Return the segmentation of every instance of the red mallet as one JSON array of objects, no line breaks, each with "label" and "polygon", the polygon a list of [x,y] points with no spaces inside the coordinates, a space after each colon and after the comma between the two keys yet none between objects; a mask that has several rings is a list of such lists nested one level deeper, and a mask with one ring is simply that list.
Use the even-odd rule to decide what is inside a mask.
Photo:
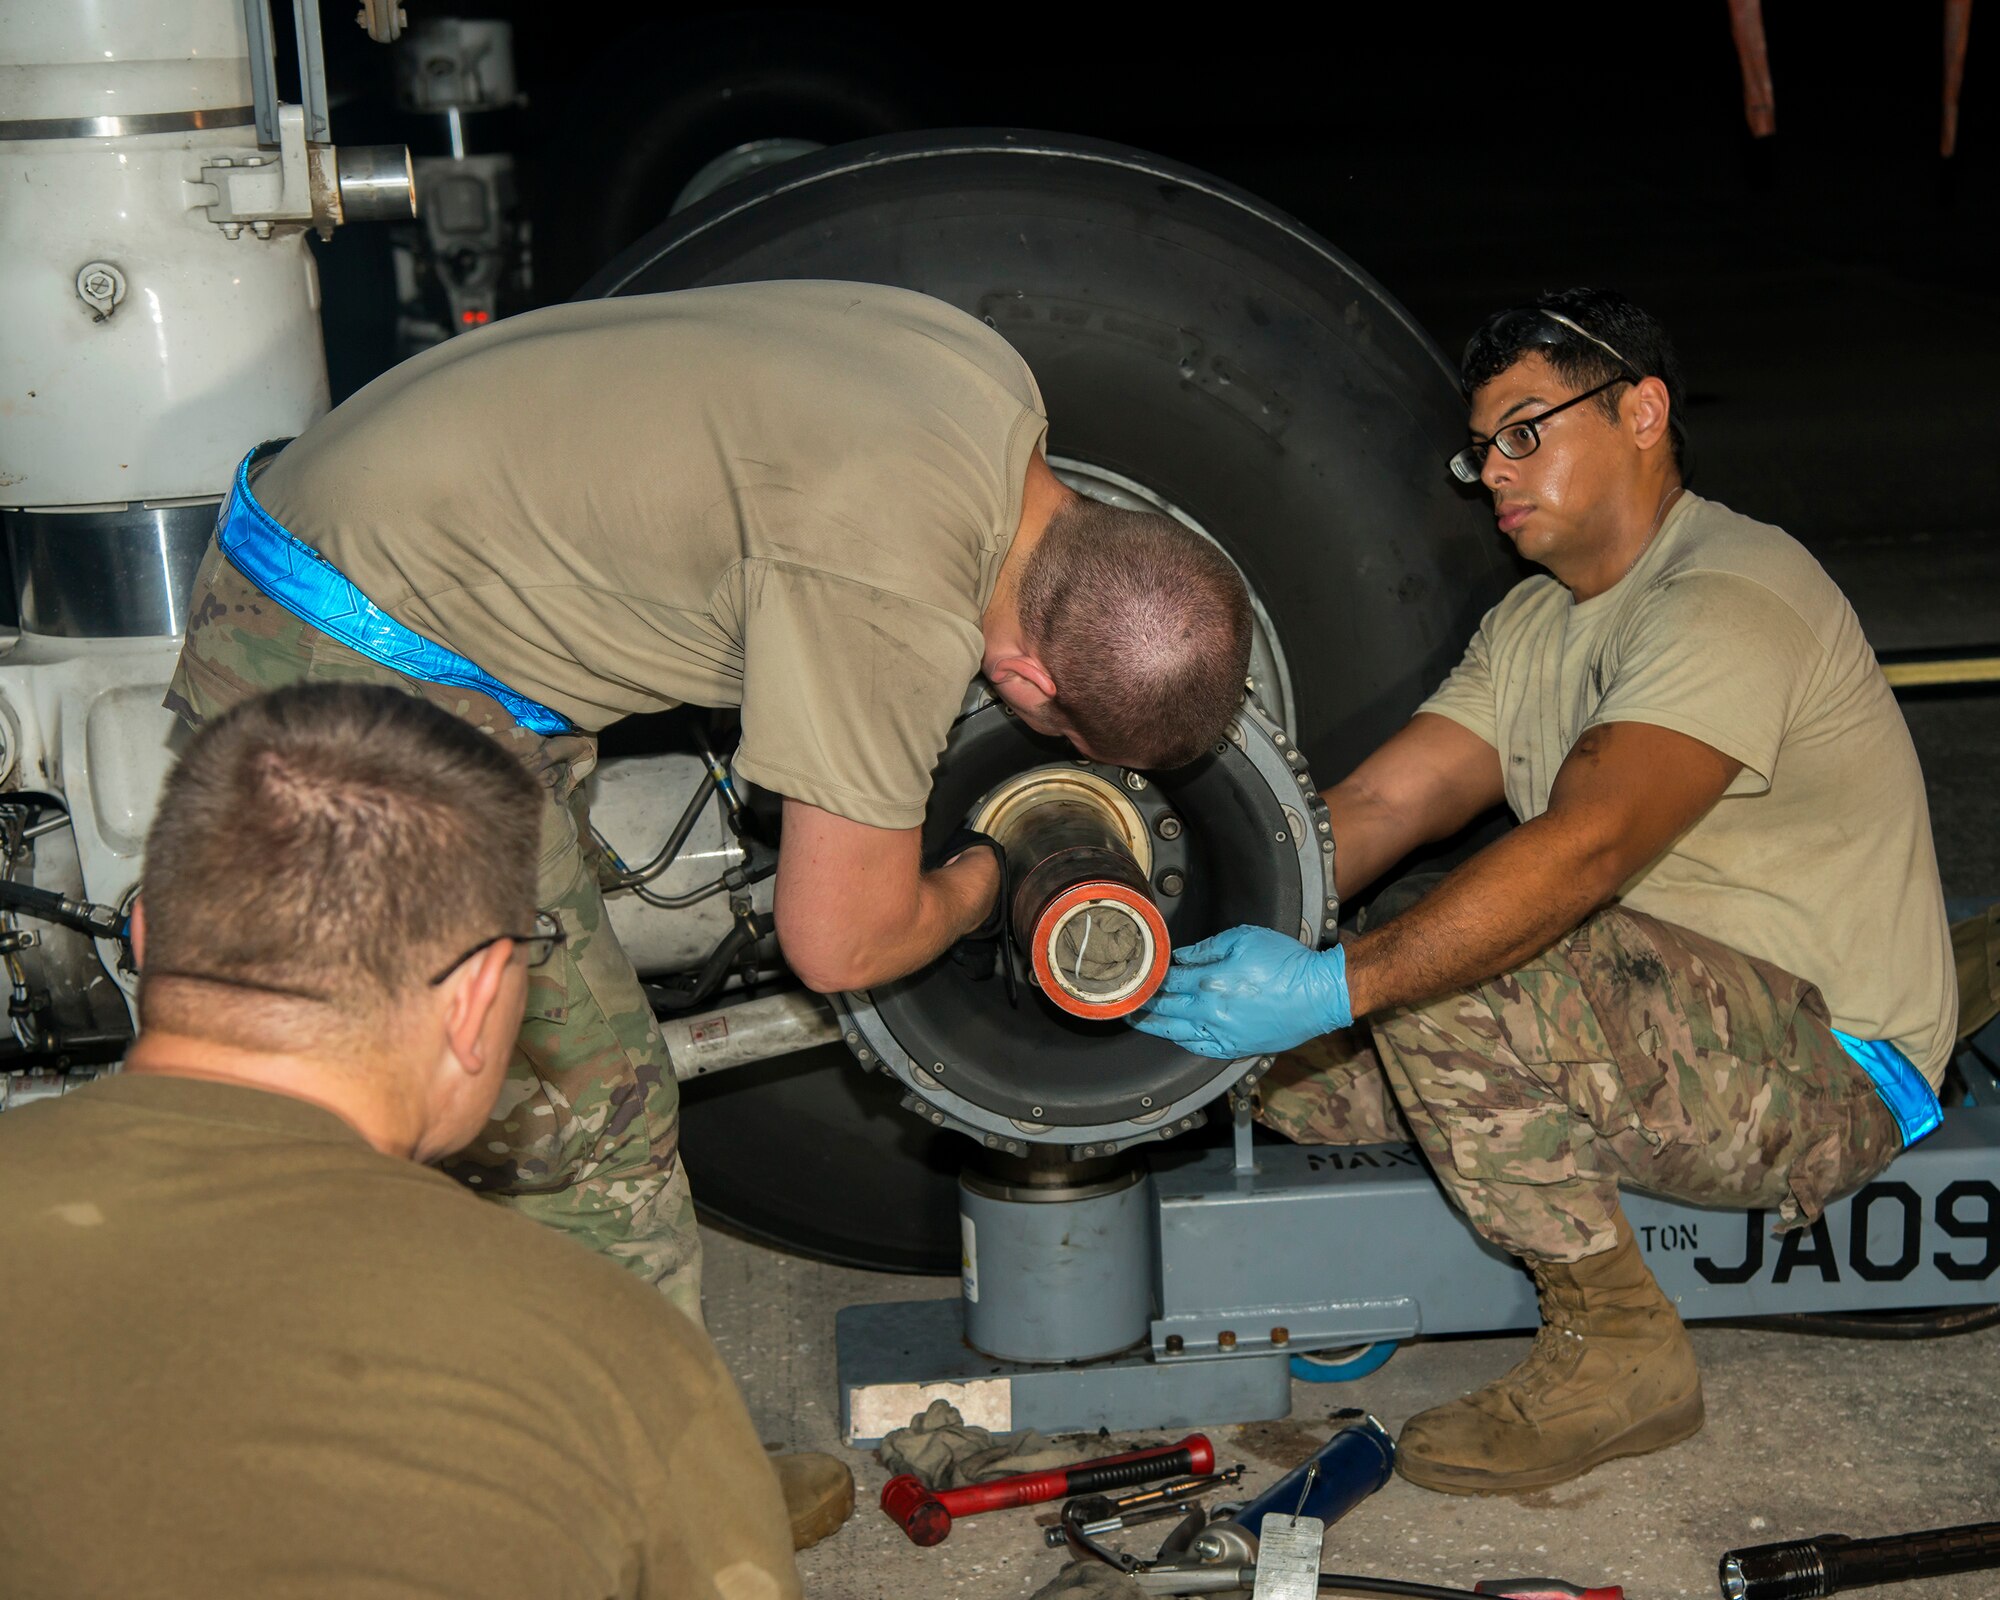
[{"label": "red mallet", "polygon": [[955,1517],[1093,1493],[1183,1474],[1211,1473],[1215,1457],[1208,1437],[1195,1433],[1175,1445],[1143,1450],[1039,1472],[1013,1475],[959,1489],[932,1491],[912,1474],[899,1475],[885,1484],[880,1501],[883,1511],[919,1546],[936,1545],[947,1537]]}]

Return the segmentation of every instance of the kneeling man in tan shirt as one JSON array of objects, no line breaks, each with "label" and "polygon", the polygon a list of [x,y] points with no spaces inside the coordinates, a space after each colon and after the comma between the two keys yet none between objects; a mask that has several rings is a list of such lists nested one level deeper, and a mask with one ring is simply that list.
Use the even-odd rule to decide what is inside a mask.
[{"label": "kneeling man in tan shirt", "polygon": [[[1578,289],[1495,315],[1472,340],[1462,368],[1472,438],[1450,469],[1491,496],[1500,531],[1548,574],[1523,581],[1486,616],[1460,665],[1400,732],[1328,793],[1342,896],[1354,896],[1421,844],[1447,837],[1504,799],[1521,825],[1420,895],[1400,884],[1378,897],[1358,936],[1314,952],[1269,930],[1238,928],[1185,950],[1140,1026],[1223,1059],[1292,1050],[1265,1082],[1266,1121],[1312,1143],[1395,1138],[1389,1090],[1446,1190],[1481,1233],[1528,1262],[1539,1287],[1544,1330],[1527,1362],[1483,1390],[1412,1418],[1399,1440],[1398,1469],[1414,1481],[1453,1493],[1529,1490],[1689,1436],[1703,1424],[1702,1390],[1687,1333],[1645,1266],[1617,1201],[1620,1181],[1701,1204],[1772,1209],[1784,1227],[1803,1227],[1934,1127],[1956,1012],[1954,969],[1922,778],[1906,727],[1850,605],[1795,539],[1687,492],[1681,476],[1680,370],[1663,329],[1622,295]],[[1327,1039],[1365,1017],[1373,1040]]]}]

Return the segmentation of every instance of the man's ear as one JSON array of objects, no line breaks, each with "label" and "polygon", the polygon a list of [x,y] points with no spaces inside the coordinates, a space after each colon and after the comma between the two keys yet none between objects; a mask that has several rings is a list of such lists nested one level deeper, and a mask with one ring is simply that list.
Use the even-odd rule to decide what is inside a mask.
[{"label": "man's ear", "polygon": [[1651,450],[1668,438],[1671,403],[1664,383],[1656,377],[1646,377],[1630,389],[1621,404],[1621,412],[1636,445],[1643,450]]},{"label": "man's ear", "polygon": [[986,677],[997,686],[1012,683],[1031,708],[1056,700],[1058,688],[1046,667],[1033,654],[1017,653],[1000,657],[986,665]]},{"label": "man's ear", "polygon": [[129,936],[135,968],[143,969],[145,934],[145,909],[143,897],[135,900],[130,916]]},{"label": "man's ear", "polygon": [[444,1024],[447,1045],[467,1076],[477,1076],[497,1066],[504,1069],[511,1046],[511,1032],[507,1052],[490,1052],[486,1050],[485,1031],[487,1020],[499,999],[516,946],[512,940],[501,940],[468,959],[445,983],[446,1001]]}]

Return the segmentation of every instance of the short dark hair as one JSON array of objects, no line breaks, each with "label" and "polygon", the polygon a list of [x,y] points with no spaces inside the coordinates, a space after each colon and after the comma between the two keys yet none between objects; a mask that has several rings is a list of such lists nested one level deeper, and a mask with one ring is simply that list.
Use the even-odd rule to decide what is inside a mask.
[{"label": "short dark hair", "polygon": [[541,792],[520,762],[487,735],[434,704],[385,685],[304,682],[247,700],[198,732],[166,781],[147,843],[142,895],[146,922],[141,978],[142,1023],[212,1037],[227,1021],[203,1024],[233,983],[249,992],[327,1000],[358,1020],[381,1015],[456,953],[491,935],[525,931],[533,924]]},{"label": "short dark hair", "polygon": [[[1555,312],[1616,351],[1640,377],[1657,377],[1668,391],[1670,442],[1677,468],[1687,471],[1683,378],[1677,354],[1665,329],[1655,318],[1620,293],[1599,287],[1545,292],[1528,306],[1508,308],[1491,316],[1467,344],[1459,370],[1467,399],[1529,352],[1541,354],[1560,378],[1582,390],[1617,378],[1622,368],[1610,353],[1545,313]],[[1615,422],[1622,390],[1612,387],[1593,402]]]},{"label": "short dark hair", "polygon": [[1131,765],[1165,769],[1183,765],[1202,754],[1220,737],[1243,699],[1251,642],[1251,607],[1246,587],[1235,567],[1215,545],[1168,516],[1112,506],[1077,494],[1057,508],[1023,571],[1017,601],[1022,630],[1056,684],[1055,711],[1094,750]]}]

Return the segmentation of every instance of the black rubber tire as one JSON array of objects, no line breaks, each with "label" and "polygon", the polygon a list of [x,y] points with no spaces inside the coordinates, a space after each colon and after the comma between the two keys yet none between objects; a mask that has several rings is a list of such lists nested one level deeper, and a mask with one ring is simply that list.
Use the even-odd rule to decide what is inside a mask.
[{"label": "black rubber tire", "polygon": [[[1194,517],[1232,553],[1269,609],[1291,667],[1300,743],[1321,780],[1341,774],[1396,728],[1457,659],[1481,614],[1519,573],[1481,500],[1452,481],[1443,461],[1463,439],[1465,418],[1453,371],[1420,328],[1356,265],[1295,221],[1207,175],[1122,147],[1042,135],[974,131],[903,136],[833,149],[762,173],[690,209],[636,244],[587,286],[584,295],[628,294],[755,279],[824,278],[892,283],[931,293],[985,318],[1020,349],[1039,379],[1051,418],[1050,449],[1141,481]],[[806,1083],[817,1069],[752,1069],[689,1092],[684,1145],[699,1203],[745,1229],[815,1254],[866,1265],[951,1271],[957,1260],[951,1149],[910,1148],[913,1122],[881,1076],[831,1089]],[[811,1124],[803,1153],[792,1118]]]}]

